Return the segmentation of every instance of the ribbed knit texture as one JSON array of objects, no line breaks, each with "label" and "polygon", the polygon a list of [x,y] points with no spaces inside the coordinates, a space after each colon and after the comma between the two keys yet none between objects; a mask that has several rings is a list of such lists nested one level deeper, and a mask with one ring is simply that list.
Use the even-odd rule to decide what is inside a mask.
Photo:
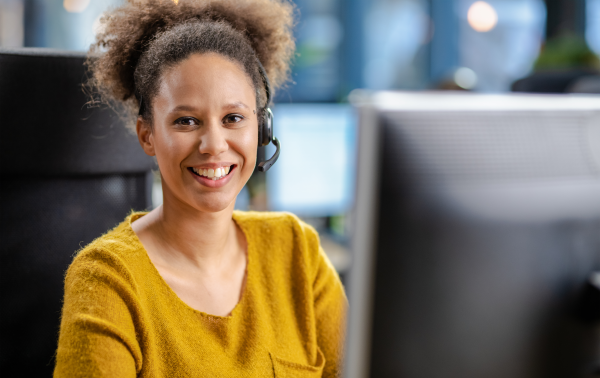
[{"label": "ribbed knit texture", "polygon": [[65,293],[54,377],[334,377],[339,375],[347,301],[338,276],[321,248],[316,231],[291,214],[279,213],[236,212],[232,217],[245,234],[248,244],[247,282],[240,301],[229,316],[215,316],[198,311],[185,304],[160,276],[131,227],[131,222],[145,213],[134,213],[116,228],[94,241],[78,253],[67,272],[65,282]]}]

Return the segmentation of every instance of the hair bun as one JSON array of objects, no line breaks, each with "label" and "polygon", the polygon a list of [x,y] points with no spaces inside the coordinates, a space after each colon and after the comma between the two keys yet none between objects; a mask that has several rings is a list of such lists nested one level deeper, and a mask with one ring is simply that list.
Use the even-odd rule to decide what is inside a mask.
[{"label": "hair bun", "polygon": [[291,60],[296,46],[291,32],[294,25],[294,6],[286,0],[179,0],[177,3],[171,0],[128,0],[126,4],[106,13],[101,19],[102,31],[96,37],[96,42],[91,46],[88,63],[92,72],[91,84],[98,89],[101,94],[136,106],[134,74],[138,61],[149,44],[158,33],[190,20],[225,22],[242,33],[248,40],[266,71],[273,89],[280,87],[288,80]]}]

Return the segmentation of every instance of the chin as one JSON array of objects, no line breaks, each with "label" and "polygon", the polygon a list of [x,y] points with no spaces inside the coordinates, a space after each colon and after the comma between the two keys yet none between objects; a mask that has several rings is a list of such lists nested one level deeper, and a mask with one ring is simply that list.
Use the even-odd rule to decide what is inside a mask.
[{"label": "chin", "polygon": [[192,206],[198,210],[198,211],[210,213],[215,213],[223,211],[227,209],[234,204],[235,200],[235,196],[232,198],[228,198],[231,196],[219,195],[208,195],[204,194],[203,198],[196,200]]}]

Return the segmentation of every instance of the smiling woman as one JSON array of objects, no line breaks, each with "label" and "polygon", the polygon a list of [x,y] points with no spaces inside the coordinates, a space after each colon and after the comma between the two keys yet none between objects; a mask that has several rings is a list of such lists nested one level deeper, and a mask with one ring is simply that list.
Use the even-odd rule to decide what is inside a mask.
[{"label": "smiling woman", "polygon": [[156,157],[162,178],[163,205],[148,213],[132,213],[125,221],[78,252],[67,273],[55,377],[97,377],[276,376],[334,377],[340,375],[346,300],[340,280],[321,248],[316,231],[291,214],[241,212],[233,211],[236,197],[255,170],[261,124],[268,118],[269,80],[276,88],[285,82],[294,45],[291,35],[293,7],[284,0],[160,1],[132,1],[103,18],[104,26],[88,62],[93,75],[91,83],[107,101],[119,100],[131,108],[140,145],[147,154]]}]

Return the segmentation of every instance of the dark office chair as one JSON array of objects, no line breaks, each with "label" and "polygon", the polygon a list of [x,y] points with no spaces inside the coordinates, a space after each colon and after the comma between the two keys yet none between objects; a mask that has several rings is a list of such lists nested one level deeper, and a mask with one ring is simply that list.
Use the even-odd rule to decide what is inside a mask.
[{"label": "dark office chair", "polygon": [[144,154],[133,134],[125,129],[120,117],[109,108],[90,108],[85,104],[88,100],[81,87],[87,76],[84,66],[85,54],[44,49],[0,49],[0,195],[0,374],[4,377],[51,377],[54,366],[54,356],[57,344],[63,293],[64,274],[76,251],[122,221],[131,209],[142,210],[149,208],[151,199],[151,170],[154,166],[153,160]]}]

